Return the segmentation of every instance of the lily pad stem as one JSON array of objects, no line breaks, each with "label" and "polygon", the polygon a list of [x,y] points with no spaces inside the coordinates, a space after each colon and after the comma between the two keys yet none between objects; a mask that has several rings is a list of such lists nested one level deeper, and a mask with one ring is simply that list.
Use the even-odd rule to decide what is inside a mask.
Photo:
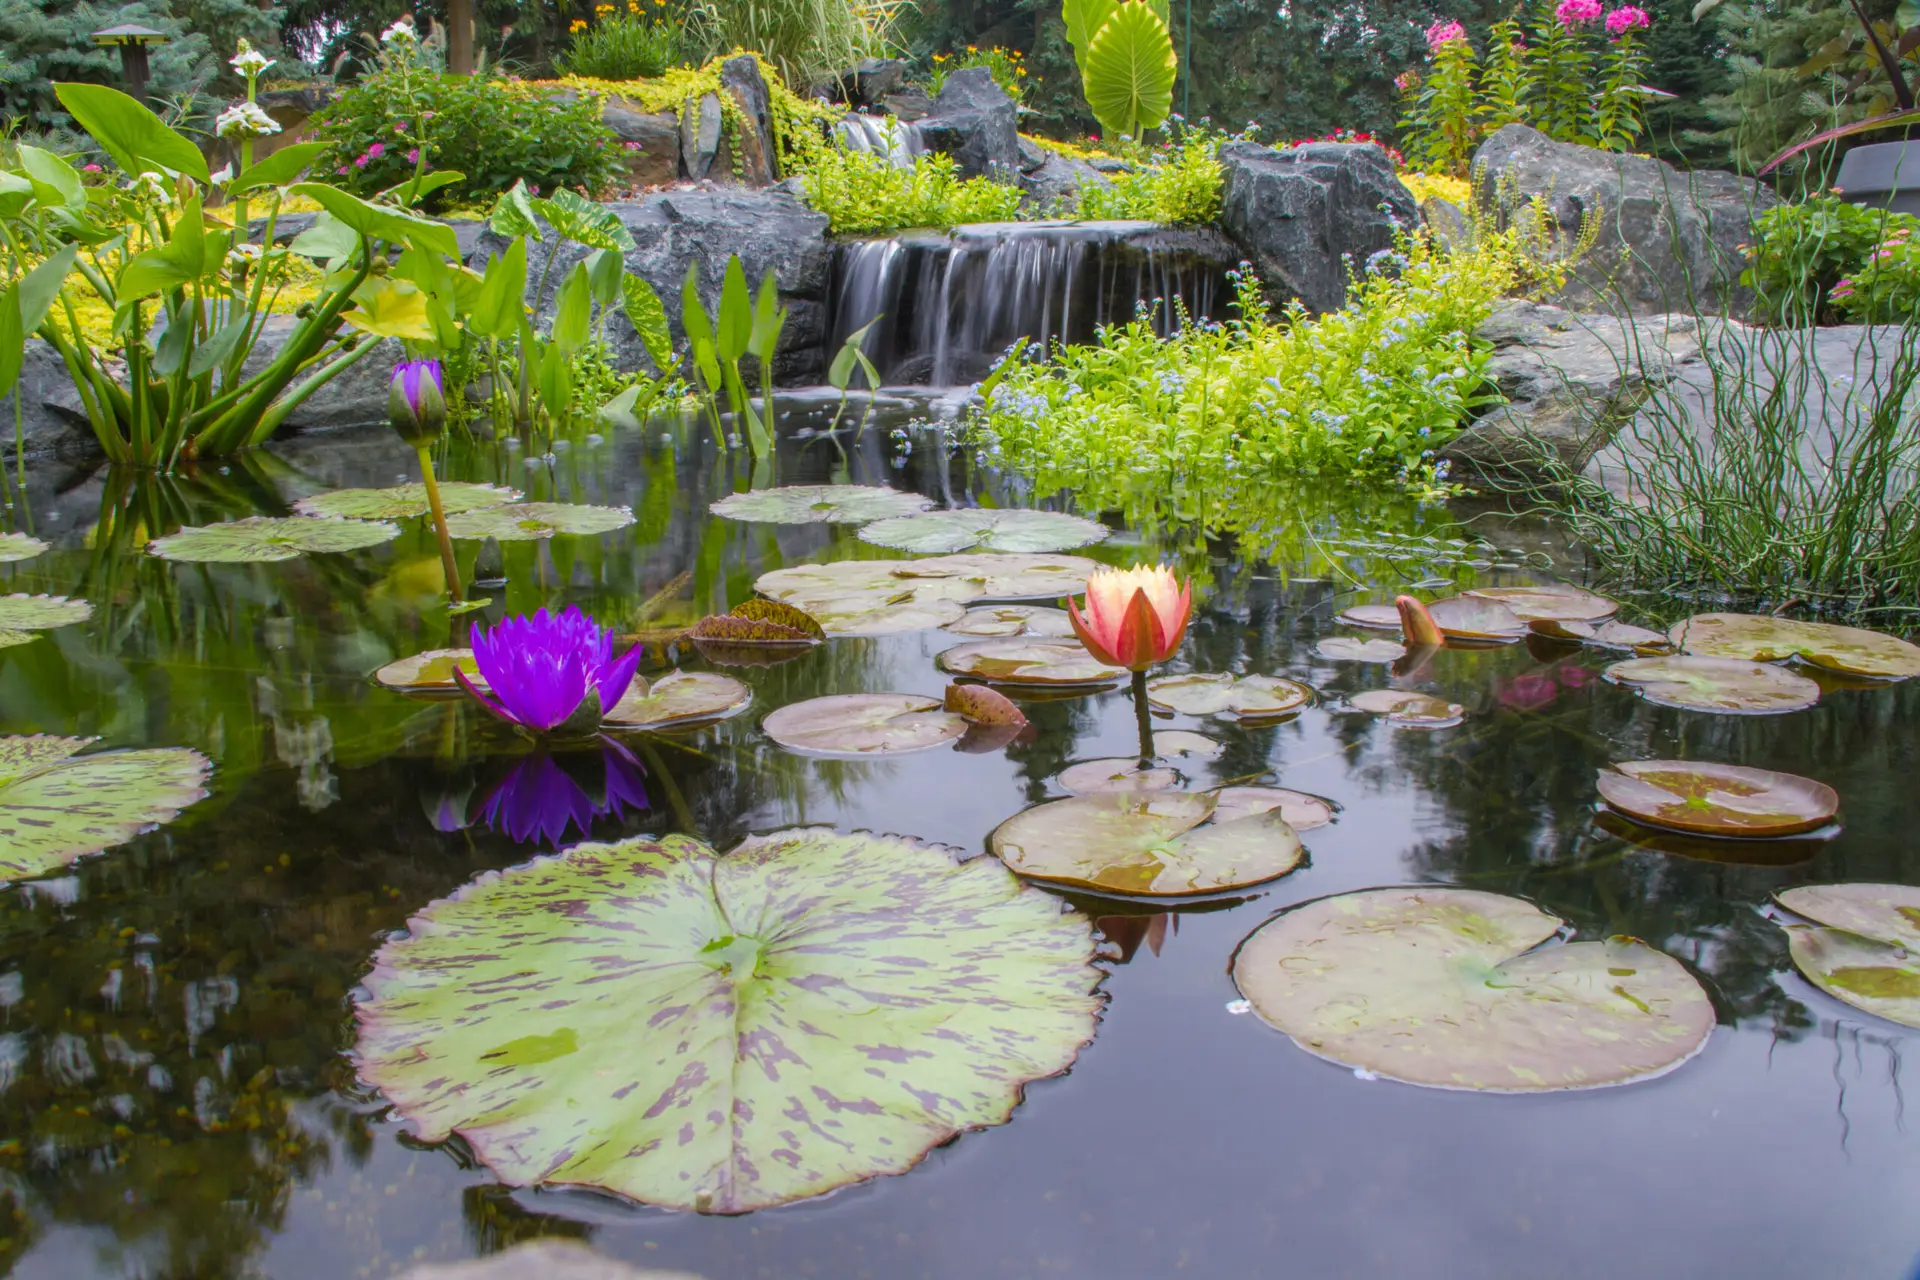
[{"label": "lily pad stem", "polygon": [[1132,672],[1131,693],[1135,710],[1139,741],[1139,757],[1142,770],[1150,768],[1154,755],[1151,721],[1147,693],[1147,675],[1145,669],[1137,669]]},{"label": "lily pad stem", "polygon": [[423,443],[416,447],[434,527],[438,541],[446,580],[452,603],[459,604],[464,602],[462,587],[434,470],[429,444]]}]

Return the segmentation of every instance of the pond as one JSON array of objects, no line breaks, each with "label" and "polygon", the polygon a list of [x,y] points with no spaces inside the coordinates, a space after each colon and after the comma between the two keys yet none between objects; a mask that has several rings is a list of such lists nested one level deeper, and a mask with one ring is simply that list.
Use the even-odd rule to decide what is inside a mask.
[{"label": "pond", "polygon": [[[1916,1034],[1824,995],[1795,972],[1769,898],[1790,885],[1851,881],[1920,884],[1913,806],[1920,748],[1920,681],[1875,685],[1823,677],[1819,704],[1787,715],[1724,716],[1660,706],[1599,677],[1609,654],[1527,643],[1439,652],[1414,684],[1465,709],[1457,727],[1422,731],[1351,710],[1349,696],[1389,684],[1389,667],[1318,656],[1347,606],[1577,572],[1548,529],[1400,499],[1301,491],[1233,537],[1205,537],[1149,503],[1084,556],[1121,566],[1165,557],[1195,579],[1197,611],[1182,650],[1164,670],[1279,675],[1316,689],[1315,703],[1277,723],[1179,715],[1155,723],[1214,741],[1182,766],[1192,786],[1263,782],[1331,800],[1336,820],[1304,831],[1305,864],[1255,888],[1179,904],[1060,894],[1099,929],[1104,1010],[1069,1072],[1032,1083],[1008,1123],[960,1135],[902,1174],[740,1217],[663,1211],[587,1191],[508,1190],[460,1144],[422,1143],[353,1070],[354,996],[381,944],[433,901],[550,847],[533,819],[487,804],[526,757],[467,704],[406,699],[368,678],[395,658],[464,642],[469,619],[447,617],[433,537],[414,519],[386,546],[258,564],[169,564],[137,550],[177,526],[270,513],[314,492],[412,479],[408,451],[386,432],[312,437],[176,481],[83,478],[14,515],[56,548],[0,570],[0,592],[80,596],[93,616],[0,652],[0,734],[97,735],[108,748],[193,747],[214,760],[209,796],[168,824],[62,871],[0,888],[0,1192],[11,1218],[0,1256],[12,1277],[378,1277],[544,1235],[588,1237],[609,1256],[723,1280],[775,1277],[1904,1276],[1920,1252],[1920,1144],[1904,1111]],[[1314,1057],[1245,1009],[1229,969],[1242,942],[1283,908],[1353,890],[1435,884],[1519,896],[1562,919],[1580,941],[1630,934],[1678,959],[1710,995],[1715,1026],[1698,1055],[1659,1077],[1588,1092],[1501,1094],[1416,1088]],[[447,474],[519,487],[532,499],[630,507],[635,523],[609,534],[509,543],[485,618],[573,604],[624,632],[658,635],[745,601],[763,572],[812,561],[907,558],[859,540],[852,526],[745,523],[708,516],[708,503],[739,487],[848,481],[914,490],[943,504],[1032,505],[1027,487],[904,423],[928,406],[902,402],[830,437],[819,404],[788,414],[771,468],[730,464],[691,422],[655,422],[532,457],[508,443],[459,443]],[[685,667],[725,672],[752,688],[748,710],[705,729],[634,736],[617,786],[599,756],[559,760],[587,799],[595,839],[685,832],[723,851],[749,835],[802,825],[905,835],[979,855],[1002,820],[1053,797],[1070,763],[1133,755],[1137,724],[1126,686],[1021,702],[1033,728],[1001,749],[837,760],[784,750],[761,731],[767,713],[805,698],[857,691],[941,695],[936,655],[967,637],[932,629],[831,641],[777,666],[720,666],[689,652]],[[1595,773],[1606,762],[1651,757],[1721,761],[1818,777],[1840,793],[1839,831],[1734,861],[1710,843],[1633,843],[1596,823]],[[1661,625],[1686,608],[1631,599],[1628,616]]]}]

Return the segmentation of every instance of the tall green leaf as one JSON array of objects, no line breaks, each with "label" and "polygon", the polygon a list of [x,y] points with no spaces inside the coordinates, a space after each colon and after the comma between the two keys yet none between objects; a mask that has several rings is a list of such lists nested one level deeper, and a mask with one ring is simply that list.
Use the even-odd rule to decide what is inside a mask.
[{"label": "tall green leaf", "polygon": [[67,209],[74,212],[83,212],[87,206],[87,196],[78,172],[59,155],[22,143],[17,149],[21,166],[32,185],[35,198],[43,207]]},{"label": "tall green leaf", "polygon": [[753,325],[753,306],[741,262],[736,254],[730,258],[724,274],[715,339],[717,350],[722,360],[729,364],[737,363],[750,347]]},{"label": "tall green leaf", "polygon": [[524,299],[527,277],[527,241],[516,236],[505,253],[494,257],[488,263],[481,288],[468,314],[468,330],[480,336],[509,342],[517,334],[524,315]]},{"label": "tall green leaf", "polygon": [[152,111],[125,93],[101,85],[67,83],[55,85],[56,98],[77,123],[129,174],[151,171],[178,172],[205,183],[210,177],[205,157],[193,142],[166,126]]},{"label": "tall green leaf", "polygon": [[555,312],[550,333],[551,342],[570,356],[584,344],[589,332],[592,296],[590,277],[585,262],[580,262],[570,271],[555,296]]},{"label": "tall green leaf", "polygon": [[1076,61],[1084,66],[1093,38],[1113,14],[1120,0],[1063,0],[1062,15],[1067,37],[1074,51]]},{"label": "tall green leaf", "polygon": [[443,223],[413,216],[389,207],[374,205],[337,188],[321,183],[300,183],[288,188],[293,194],[312,198],[339,222],[364,235],[394,243],[411,243],[456,259],[460,252],[452,228]]},{"label": "tall green leaf", "polygon": [[227,191],[231,195],[266,187],[283,185],[295,179],[310,166],[314,159],[326,150],[331,144],[323,142],[304,142],[290,144],[280,148],[264,159],[237,174],[228,185]]},{"label": "tall green leaf", "polygon": [[488,217],[488,226],[495,232],[508,238],[529,237],[537,241],[541,238],[524,179],[520,179],[508,190],[500,195]]},{"label": "tall green leaf", "polygon": [[877,315],[874,320],[849,335],[832,361],[828,371],[828,381],[831,386],[844,393],[850,385],[852,373],[861,354],[864,342],[868,334],[881,317]]},{"label": "tall green leaf", "polygon": [[1106,132],[1138,140],[1146,130],[1160,126],[1171,109],[1177,61],[1167,24],[1142,0],[1125,0],[1094,36],[1083,66],[1083,88],[1092,111]]},{"label": "tall green leaf", "polygon": [[677,364],[673,352],[671,333],[664,307],[654,289],[647,280],[629,272],[622,279],[623,304],[630,321],[656,368],[664,376]]},{"label": "tall green leaf", "polygon": [[[227,238],[224,233],[209,237],[205,232],[200,201],[196,196],[185,203],[175,220],[169,241],[136,256],[124,266],[116,283],[119,302],[123,305],[141,297],[181,287],[202,278],[223,265]],[[209,253],[210,245],[218,250],[218,257]]]},{"label": "tall green leaf", "polygon": [[690,340],[704,338],[711,344],[714,339],[714,326],[699,296],[698,265],[696,261],[689,263],[682,287],[682,313],[683,327]]}]

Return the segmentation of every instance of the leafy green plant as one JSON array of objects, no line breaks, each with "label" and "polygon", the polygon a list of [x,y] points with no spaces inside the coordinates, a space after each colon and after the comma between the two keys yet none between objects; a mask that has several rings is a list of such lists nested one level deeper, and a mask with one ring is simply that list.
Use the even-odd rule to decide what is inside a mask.
[{"label": "leafy green plant", "polygon": [[1790,323],[1830,323],[1857,308],[1867,308],[1873,289],[1850,288],[1835,296],[1844,281],[1886,277],[1890,285],[1899,273],[1897,266],[1875,275],[1871,269],[1878,252],[1895,236],[1903,246],[1920,226],[1920,218],[1847,202],[1837,196],[1819,195],[1798,203],[1778,206],[1760,214],[1753,221],[1753,240],[1748,249],[1751,264],[1743,274],[1741,282],[1755,288],[1761,307],[1772,320]]},{"label": "leafy green plant", "polygon": [[[767,272],[756,295],[750,294],[740,259],[734,254],[725,268],[718,310],[710,315],[699,297],[698,262],[689,264],[682,291],[683,326],[688,336],[696,386],[706,408],[717,439],[738,440],[724,431],[717,400],[724,391],[734,420],[746,427],[746,441],[754,457],[765,457],[771,454],[772,364],[789,311],[779,303],[779,292],[772,267]],[[756,412],[742,373],[741,361],[751,354],[759,367],[762,386],[761,408]]]},{"label": "leafy green plant", "polygon": [[890,45],[890,36],[902,7],[898,0],[697,0],[684,10],[685,42],[710,57],[737,50],[754,50],[774,65],[788,84],[803,86],[840,74],[866,56],[884,56]]},{"label": "leafy green plant", "polygon": [[1082,86],[1090,109],[1109,135],[1135,141],[1164,122],[1170,111],[1178,64],[1168,27],[1165,0],[1064,0],[1063,15],[1082,77]]},{"label": "leafy green plant", "polygon": [[576,21],[569,48],[556,59],[556,68],[565,74],[610,81],[621,81],[657,77],[679,62],[683,29],[671,20],[659,21],[631,6],[628,12],[616,13],[589,26],[584,19]]},{"label": "leafy green plant", "polygon": [[80,6],[57,0],[7,0],[0,4],[0,120],[17,120],[27,129],[39,131],[70,126],[71,120],[56,98],[55,80],[117,85],[122,75],[117,49],[93,46],[91,31],[111,25],[129,22],[160,31],[170,39],[151,50],[149,94],[157,101],[196,95],[213,79],[218,69],[207,36],[184,25],[164,0],[140,0],[124,5]]},{"label": "leafy green plant", "polygon": [[1090,183],[1082,188],[1078,211],[1079,217],[1137,219],[1179,224],[1204,224],[1212,222],[1220,212],[1224,175],[1218,161],[1218,148],[1226,138],[1214,131],[1182,127],[1176,130],[1176,138],[1150,153],[1147,161],[1130,171],[1114,175],[1109,187]]},{"label": "leafy green plant", "polygon": [[882,157],[823,147],[805,161],[805,196],[810,206],[827,217],[834,234],[870,234],[910,227],[944,228],[968,222],[1009,220],[1018,217],[1020,194],[1017,188],[983,178],[960,179],[950,156],[931,153],[917,157],[912,168],[896,167]]},{"label": "leafy green plant", "polygon": [[926,80],[927,93],[938,96],[948,76],[955,71],[976,67],[986,67],[999,87],[1017,103],[1022,102],[1030,85],[1024,56],[1020,51],[995,45],[984,49],[971,45],[957,55],[938,53],[931,56],[931,68]]},{"label": "leafy green plant", "polygon": [[1481,136],[1481,118],[1484,113],[1475,97],[1476,57],[1463,26],[1456,21],[1436,22],[1425,31],[1433,66],[1412,97],[1403,123],[1409,156],[1425,171],[1464,176],[1471,162],[1472,153]]}]

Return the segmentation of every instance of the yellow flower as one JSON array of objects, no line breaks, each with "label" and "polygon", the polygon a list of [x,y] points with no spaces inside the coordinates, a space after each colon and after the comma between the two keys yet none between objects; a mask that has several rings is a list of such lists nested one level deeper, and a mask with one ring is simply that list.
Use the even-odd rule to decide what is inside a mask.
[{"label": "yellow flower", "polygon": [[971,45],[967,46],[967,53],[978,53],[977,46]]},{"label": "yellow flower", "polygon": [[569,32],[577,33],[583,30],[587,25],[584,19],[575,19],[570,25]]}]

